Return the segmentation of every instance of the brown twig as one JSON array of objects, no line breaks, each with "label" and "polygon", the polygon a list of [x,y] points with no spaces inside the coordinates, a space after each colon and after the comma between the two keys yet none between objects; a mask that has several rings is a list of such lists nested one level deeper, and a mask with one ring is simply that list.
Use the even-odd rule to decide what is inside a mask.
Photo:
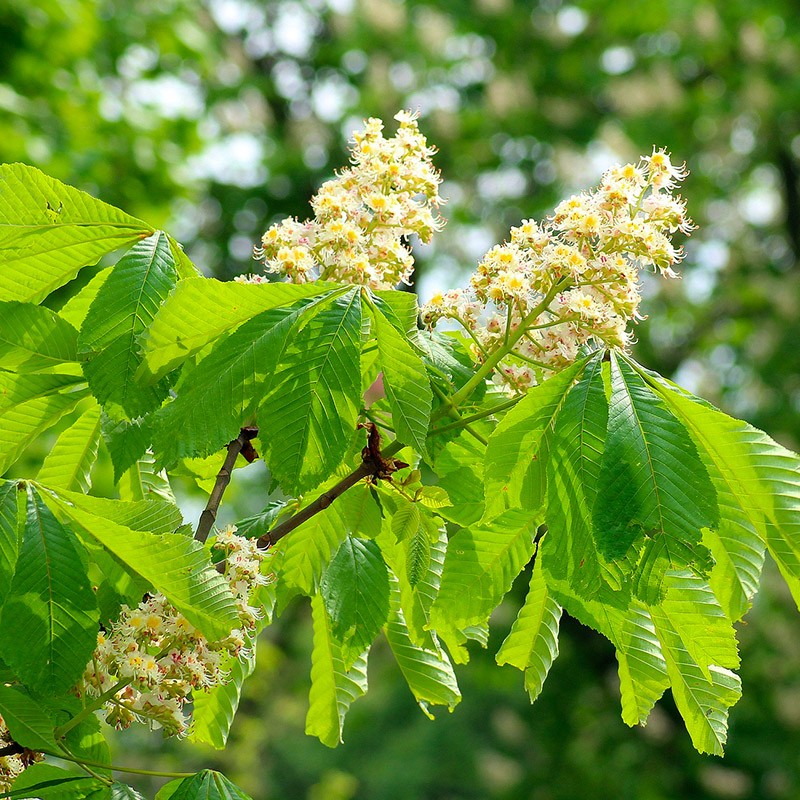
[{"label": "brown twig", "polygon": [[390,457],[400,448],[393,443],[382,453],[380,447],[380,435],[376,426],[370,422],[359,425],[369,431],[368,442],[362,451],[362,464],[311,503],[258,538],[258,546],[265,548],[273,545],[303,523],[327,508],[343,493],[366,477],[387,478],[394,472],[409,465]]},{"label": "brown twig", "polygon": [[201,515],[194,535],[194,539],[201,542],[205,542],[214,524],[222,497],[230,481],[232,472],[237,458],[240,453],[250,462],[254,461],[258,456],[250,441],[258,435],[258,427],[243,427],[236,439],[230,442],[227,447],[227,455],[219,472],[205,508]]}]

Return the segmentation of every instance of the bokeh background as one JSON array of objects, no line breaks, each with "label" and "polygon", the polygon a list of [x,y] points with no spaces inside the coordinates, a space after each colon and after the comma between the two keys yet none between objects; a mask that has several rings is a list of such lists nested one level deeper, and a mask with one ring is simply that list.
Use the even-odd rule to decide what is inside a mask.
[{"label": "bokeh background", "polygon": [[[343,0],[0,0],[0,161],[24,161],[171,231],[205,273],[224,279],[257,269],[249,254],[265,228],[286,215],[308,216],[308,198],[346,159],[346,140],[366,115],[390,119],[400,107],[421,111],[421,128],[439,148],[448,223],[433,245],[419,250],[416,290],[423,296],[461,284],[482,254],[523,217],[542,217],[566,194],[593,185],[604,168],[665,146],[692,170],[683,190],[699,229],[687,243],[682,281],[646,280],[645,321],[637,330],[636,358],[797,449],[800,443],[800,41],[797,4],[788,0],[675,0],[570,2]],[[621,721],[611,645],[570,619],[563,622],[561,652],[538,703],[529,707],[518,672],[493,665],[493,656],[522,599],[524,578],[498,613],[489,647],[458,672],[465,698],[455,712],[431,722],[420,713],[382,646],[370,658],[371,692],[350,711],[343,745],[332,751],[303,735],[311,641],[307,607],[294,606],[267,634],[225,753],[162,742],[159,733],[129,732],[117,738],[117,761],[164,769],[221,768],[257,800],[524,798],[794,798],[800,796],[800,617],[770,568],[763,593],[741,627],[744,698],[733,712],[725,760],[695,755],[668,696],[656,708],[647,727],[628,730]],[[237,474],[226,509],[230,519],[259,510],[264,489],[257,466]],[[202,494],[188,482],[179,487],[187,516],[202,505]],[[140,787],[150,798],[159,784],[141,779]]]}]

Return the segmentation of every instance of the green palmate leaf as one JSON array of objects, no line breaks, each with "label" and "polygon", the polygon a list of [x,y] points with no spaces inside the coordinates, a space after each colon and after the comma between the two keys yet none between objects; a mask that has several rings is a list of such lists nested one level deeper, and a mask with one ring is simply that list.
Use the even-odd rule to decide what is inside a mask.
[{"label": "green palmate leaf", "polygon": [[78,190],[45,175],[37,169],[21,164],[0,165],[0,299],[37,302],[73,278],[81,267],[95,263],[101,256],[128,245],[152,233],[152,228],[145,223]]},{"label": "green palmate leaf", "polygon": [[416,644],[411,639],[402,610],[398,580],[392,576],[391,601],[391,609],[385,631],[388,643],[408,685],[424,713],[432,719],[429,707],[433,705],[442,705],[452,711],[460,701],[461,696],[452,666],[445,653],[439,648],[427,649]]},{"label": "green palmate leaf", "polygon": [[301,284],[272,283],[251,285],[233,282],[225,283],[212,279],[196,277],[181,281],[171,296],[161,307],[143,339],[144,365],[141,372],[155,379],[160,378],[219,337],[227,334],[246,321],[270,309],[292,305],[302,299],[322,295],[334,289],[334,285],[321,282]]},{"label": "green palmate leaf", "polygon": [[107,785],[99,779],[84,774],[63,769],[44,763],[37,763],[27,768],[17,777],[12,787],[12,798],[36,798],[36,800],[87,800],[94,797],[102,798],[107,795]]},{"label": "green palmate leaf", "polygon": [[[549,590],[566,611],[582,623],[603,634],[614,645],[619,668],[620,687],[622,699],[622,719],[629,725],[644,724],[653,706],[669,685],[666,665],[650,614],[641,602],[634,600],[628,608],[622,609],[608,604],[578,596],[567,581],[547,578]],[[542,551],[548,543],[549,536],[542,541]]]},{"label": "green palmate leaf", "polygon": [[178,397],[158,414],[157,445],[165,463],[170,464],[183,457],[206,456],[217,451],[238,435],[241,426],[255,421],[258,405],[271,385],[275,368],[296,336],[298,329],[317,313],[323,305],[333,299],[328,295],[315,302],[299,304],[295,307],[270,309],[251,319],[226,338],[216,343],[205,358],[185,376],[179,388]]},{"label": "green palmate leaf", "polygon": [[[442,505],[437,514],[461,527],[468,527],[481,519],[485,512],[483,466],[485,447],[466,431],[454,440],[448,443],[436,457],[434,470],[439,478],[438,488],[446,492],[451,505]],[[501,499],[498,508],[498,512],[506,507]]]},{"label": "green palmate leaf", "polygon": [[89,488],[89,477],[97,457],[100,435],[100,406],[92,400],[92,404],[75,422],[60,435],[55,444],[46,457],[38,473],[37,480],[52,487],[87,492]]},{"label": "green palmate leaf", "polygon": [[110,796],[109,800],[147,800],[141,794],[128,785],[115,781],[110,788]]},{"label": "green palmate leaf", "polygon": [[533,511],[538,511],[544,500],[542,492],[526,478],[532,466],[541,460],[540,450],[543,436],[553,426],[556,417],[574,381],[581,374],[586,362],[579,362],[534,388],[506,415],[489,438],[485,456],[485,484],[488,503],[486,515],[489,519],[509,506],[528,508]]},{"label": "green palmate leaf", "polygon": [[148,451],[120,476],[118,484],[120,499],[127,501],[154,500],[164,501],[174,506],[176,502],[166,470],[157,469],[155,462],[155,457]]},{"label": "green palmate leaf", "polygon": [[171,236],[167,236],[174,263],[175,262],[179,278],[182,280],[193,278],[203,277],[201,272],[198,268],[185,253],[182,245]]},{"label": "green palmate leaf", "polygon": [[364,482],[356,485],[340,496],[337,502],[337,511],[347,531],[353,535],[363,538],[374,538],[379,535],[382,525],[381,510],[373,495],[373,490],[370,484]]},{"label": "green palmate leaf", "polygon": [[177,283],[177,270],[166,234],[160,231],[139,242],[121,258],[99,290],[85,318],[79,338],[79,350],[86,360],[84,371],[94,394],[101,403],[116,403],[130,416],[137,417],[158,407],[168,392],[169,384],[164,382],[148,387],[138,384],[134,377],[142,361],[137,340],[153,319],[158,309]]},{"label": "green palmate leaf", "polygon": [[17,688],[0,685],[0,714],[13,741],[31,750],[56,752],[57,748],[53,733],[55,724],[41,704]]},{"label": "green palmate leaf", "polygon": [[0,475],[4,473],[39,435],[54,425],[66,414],[70,412],[87,393],[85,389],[68,390],[77,382],[75,377],[60,375],[17,375],[7,372],[0,371]]},{"label": "green palmate leaf", "polygon": [[80,676],[95,646],[98,618],[97,604],[86,574],[83,549],[74,534],[60,523],[33,490],[29,490],[26,515],[17,565],[6,600],[0,613],[0,655],[25,681],[27,687],[44,694],[55,694],[68,690]]},{"label": "green palmate leaf", "polygon": [[519,614],[496,656],[498,665],[511,664],[524,672],[526,688],[533,703],[539,695],[550,668],[558,653],[558,631],[562,609],[549,593],[541,566],[541,559],[537,558],[531,578],[529,591],[524,604]]},{"label": "green palmate leaf", "polygon": [[342,543],[327,568],[321,582],[320,589],[331,626],[332,633],[340,647],[345,669],[349,669],[365,650],[370,646],[387,619],[389,611],[389,574],[378,546],[373,540],[365,540],[348,536]]},{"label": "green palmate leaf", "polygon": [[156,794],[156,800],[251,800],[251,798],[219,772],[206,769],[190,777],[168,783]]},{"label": "green palmate leaf", "polygon": [[188,738],[192,741],[202,743],[221,750],[225,748],[232,723],[239,705],[243,683],[254,671],[256,662],[255,639],[246,643],[247,648],[240,657],[229,657],[223,667],[227,676],[224,682],[213,686],[210,690],[193,693],[193,705],[192,720]]},{"label": "green palmate leaf", "polygon": [[309,705],[305,729],[307,734],[315,736],[325,745],[334,747],[341,742],[344,719],[350,705],[367,691],[367,651],[362,653],[350,669],[346,669],[340,646],[337,642],[321,595],[315,595],[311,601],[314,630]]},{"label": "green palmate leaf", "polygon": [[666,570],[688,567],[703,570],[711,566],[708,552],[701,542],[703,528],[715,529],[720,521],[715,488],[686,428],[627,362],[611,353],[611,392],[608,435],[599,480],[598,499],[593,516],[595,536],[600,552],[609,560],[625,558],[632,547],[641,550],[641,558],[634,580],[634,591],[647,602],[657,602],[663,590],[662,581]]},{"label": "green palmate leaf", "polygon": [[711,586],[727,615],[733,620],[739,620],[747,610],[756,591],[764,556],[764,544],[769,540],[776,559],[800,605],[800,530],[796,510],[800,502],[800,490],[797,485],[800,459],[775,443],[763,433],[743,422],[727,416],[705,403],[650,377],[649,382],[691,433],[717,490],[721,520],[717,532],[707,532],[704,541],[711,549],[715,562],[711,575]]},{"label": "green palmate leaf", "polygon": [[462,631],[469,626],[482,625],[510,588],[513,581],[531,557],[534,547],[533,527],[530,513],[516,508],[503,513],[490,522],[484,522],[460,531],[451,538],[447,551],[440,590],[431,610],[433,625],[437,631]]},{"label": "green palmate leaf", "polygon": [[397,437],[420,453],[426,454],[426,438],[432,404],[432,393],[424,364],[406,339],[378,309],[373,310],[374,331],[378,347],[378,365],[383,374],[383,381]]},{"label": "green palmate leaf", "polygon": [[19,372],[33,372],[50,368],[64,363],[77,361],[77,330],[50,309],[28,303],[16,302],[0,302],[0,318],[2,322],[0,329],[0,367]]},{"label": "green palmate leaf", "polygon": [[225,636],[239,623],[233,597],[224,579],[211,565],[207,553],[199,543],[179,534],[156,535],[145,530],[134,530],[109,518],[91,513],[71,502],[77,497],[93,501],[98,499],[78,495],[48,496],[47,500],[103,545],[133,572],[142,577],[158,591],[162,592],[183,615],[211,641]]},{"label": "green palmate leaf", "polygon": [[83,288],[69,299],[65,304],[58,309],[58,316],[79,331],[82,326],[91,305],[94,301],[100,289],[113,270],[113,265],[99,270]]},{"label": "green palmate leaf", "polygon": [[18,500],[18,487],[16,482],[0,482],[0,607],[1,607],[10,586],[17,559],[20,541],[20,534]]},{"label": "green palmate leaf", "polygon": [[360,400],[360,376],[359,361],[361,334],[361,306],[358,290],[354,289],[328,303],[301,329],[285,352],[277,369],[269,391],[258,411],[258,425],[269,431],[267,463],[272,473],[285,492],[298,494],[328,477],[340,463],[353,436]]},{"label": "green palmate leaf", "polygon": [[[597,495],[597,483],[605,435],[608,411],[602,378],[602,361],[596,357],[586,368],[580,379],[561,402],[554,429],[544,436],[547,500],[545,519],[550,533],[541,551],[542,564],[545,572],[568,580],[578,594],[589,598],[604,589],[600,561],[596,551],[592,528],[591,511]],[[542,489],[538,489],[529,496],[539,495]]]},{"label": "green palmate leaf", "polygon": [[690,654],[690,643],[675,629],[667,615],[659,608],[652,608],[651,613],[656,633],[662,648],[675,702],[697,751],[722,756],[727,734],[728,709],[737,702],[741,695],[741,682],[736,674],[722,667],[716,666],[708,667],[707,675]]}]

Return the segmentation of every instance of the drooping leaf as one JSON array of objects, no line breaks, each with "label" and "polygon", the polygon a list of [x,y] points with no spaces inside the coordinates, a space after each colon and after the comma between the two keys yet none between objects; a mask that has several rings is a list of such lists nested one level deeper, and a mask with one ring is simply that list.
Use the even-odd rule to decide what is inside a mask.
[{"label": "drooping leaf", "polygon": [[161,307],[143,339],[144,364],[141,378],[148,374],[151,380],[159,379],[217,338],[230,332],[246,321],[270,309],[289,306],[300,300],[325,294],[336,287],[319,281],[305,284],[271,283],[252,285],[230,282],[223,283],[214,279],[197,277],[182,280],[173,293]]},{"label": "drooping leaf", "polygon": [[64,743],[73,757],[96,763],[93,769],[97,773],[111,776],[111,754],[109,746],[102,732],[100,719],[94,715],[90,715],[69,730],[64,738]]},{"label": "drooping leaf", "polygon": [[48,308],[28,303],[10,301],[0,303],[0,318],[2,322],[0,329],[0,367],[19,372],[34,372],[78,360],[76,329]]},{"label": "drooping leaf", "polygon": [[419,312],[416,295],[411,292],[392,290],[378,290],[372,293],[375,303],[385,317],[400,334],[406,335],[417,330],[417,321]]},{"label": "drooping leaf", "polygon": [[131,468],[140,459],[144,456],[151,442],[153,435],[153,415],[133,420],[115,420],[107,415],[102,416],[102,436],[110,455],[114,469],[114,481],[118,482],[122,474]]},{"label": "drooping leaf", "polygon": [[10,586],[17,560],[20,542],[20,533],[18,521],[19,514],[17,497],[19,491],[17,483],[0,481],[0,607],[1,607]]},{"label": "drooping leaf", "polygon": [[353,436],[360,400],[360,374],[361,306],[358,290],[354,289],[326,304],[298,333],[278,365],[268,393],[258,411],[258,425],[270,432],[265,459],[273,475],[285,492],[297,495],[328,477],[340,463]]},{"label": "drooping leaf", "polygon": [[540,443],[544,434],[552,425],[574,381],[583,370],[585,363],[579,362],[532,389],[503,419],[489,438],[485,456],[485,481],[487,504],[486,517],[490,518],[508,507],[525,507],[537,512],[544,499],[541,493],[526,491],[525,478],[532,464],[539,458]]},{"label": "drooping leaf", "polygon": [[148,451],[120,476],[117,486],[121,500],[135,502],[143,500],[150,500],[163,501],[170,505],[175,506],[176,502],[167,472],[157,467],[155,463],[155,457]]},{"label": "drooping leaf", "polygon": [[708,677],[692,657],[684,637],[674,628],[666,614],[659,607],[651,608],[651,615],[665,660],[675,703],[685,723],[695,748],[700,752],[721,756],[727,736],[728,709],[737,702],[741,695],[741,682],[736,674],[720,666],[710,666],[707,671]]},{"label": "drooping leaf", "polygon": [[77,420],[59,436],[55,444],[46,457],[37,476],[38,481],[52,487],[79,491],[85,493],[89,488],[89,477],[97,457],[100,435],[100,406],[94,401]]},{"label": "drooping leaf", "polygon": [[526,600],[519,614],[496,656],[498,665],[510,664],[524,672],[526,688],[533,703],[538,697],[551,666],[558,654],[558,631],[562,609],[549,593],[541,566],[541,559],[536,559]]},{"label": "drooping leaf", "polygon": [[796,510],[800,505],[800,491],[797,487],[797,475],[800,470],[800,459],[775,443],[760,431],[741,421],[731,418],[700,400],[675,389],[662,380],[647,379],[691,433],[716,487],[721,516],[719,530],[705,533],[704,541],[711,550],[715,560],[710,582],[727,615],[734,621],[740,619],[747,610],[756,591],[763,562],[765,543],[771,538],[771,549],[794,594],[796,602],[800,603],[800,529],[796,520]]},{"label": "drooping leaf", "polygon": [[373,541],[346,536],[324,573],[320,587],[327,615],[331,623],[331,631],[340,647],[345,669],[349,669],[366,649],[370,646],[387,619],[389,611],[389,575],[378,545]]},{"label": "drooping leaf", "polygon": [[634,590],[647,603],[657,602],[663,591],[663,576],[667,570],[678,570],[691,566],[694,570],[711,568],[709,553],[701,543],[703,528],[715,529],[719,521],[716,491],[685,427],[628,363],[611,353],[611,392],[608,435],[600,473],[598,498],[593,515],[595,537],[600,551],[609,560],[624,558],[631,547],[641,548],[641,558],[634,580]]},{"label": "drooping leaf", "polygon": [[[537,469],[545,471],[547,506],[543,517],[550,533],[540,552],[544,572],[568,580],[578,594],[588,598],[607,590],[592,528],[592,511],[597,495],[597,483],[604,443],[608,411],[602,377],[602,361],[596,356],[586,367],[578,381],[561,401],[554,427],[543,437],[544,444],[542,458],[545,463]],[[535,487],[545,482],[540,475],[531,484],[529,497],[539,496],[543,490]],[[518,405],[509,414],[517,412]]]},{"label": "drooping leaf", "polygon": [[11,737],[15,742],[31,750],[56,752],[57,748],[53,733],[55,724],[41,704],[16,687],[0,685],[0,714]]},{"label": "drooping leaf", "polygon": [[206,769],[190,777],[168,783],[156,794],[156,800],[251,800],[251,798],[220,773],[212,770]]},{"label": "drooping leaf", "polygon": [[146,800],[146,798],[131,787],[125,784],[115,781],[110,788],[110,800]]},{"label": "drooping leaf", "polygon": [[305,729],[307,734],[315,736],[325,745],[333,747],[343,741],[342,733],[345,716],[351,703],[367,692],[367,651],[361,654],[348,671],[345,666],[340,647],[336,641],[321,595],[315,595],[311,601],[313,625],[313,642],[310,697]]},{"label": "drooping leaf", "polygon": [[534,546],[533,526],[530,513],[519,509],[510,509],[490,522],[484,522],[458,532],[450,540],[446,555],[440,590],[431,609],[432,626],[438,631],[461,630],[469,626],[483,624],[511,587],[513,581],[531,557]]},{"label": "drooping leaf", "polygon": [[84,320],[78,341],[80,353],[85,358],[84,371],[94,394],[102,404],[116,403],[131,417],[138,417],[158,407],[168,392],[169,384],[164,382],[151,386],[143,386],[136,381],[135,376],[142,361],[137,340],[153,319],[158,309],[177,283],[177,271],[166,234],[160,231],[134,245],[115,265],[110,275],[100,288]]},{"label": "drooping leaf", "polygon": [[391,526],[392,532],[398,541],[404,541],[414,536],[419,528],[421,515],[419,505],[415,503],[401,500],[399,500],[397,509],[391,517]]},{"label": "drooping leaf", "polygon": [[210,563],[207,553],[199,543],[179,534],[156,535],[145,530],[134,530],[105,517],[93,514],[59,496],[50,495],[46,499],[103,545],[131,570],[143,578],[159,591],[199,630],[211,641],[225,636],[239,623],[233,597],[224,579]]},{"label": "drooping leaf", "polygon": [[0,300],[18,300],[36,303],[73,278],[81,267],[95,263],[101,256],[128,245],[152,233],[153,229],[145,223],[76,189],[47,176],[36,168],[21,164],[7,164],[0,167]]},{"label": "drooping leaf", "polygon": [[397,438],[422,454],[427,454],[426,439],[432,404],[432,392],[423,362],[405,338],[375,306],[373,312],[374,331],[378,348],[378,365],[383,374],[383,382]]},{"label": "drooping leaf", "polygon": [[425,648],[414,643],[410,637],[401,606],[399,585],[396,578],[392,577],[391,598],[391,608],[385,632],[388,643],[406,681],[415,698],[426,716],[433,719],[433,715],[428,708],[433,705],[442,705],[452,711],[460,701],[461,695],[451,663],[444,652],[439,648]]},{"label": "drooping leaf", "polygon": [[178,397],[158,413],[157,450],[162,461],[168,465],[184,457],[207,456],[221,449],[237,436],[241,427],[255,421],[257,408],[272,382],[275,368],[297,335],[297,330],[333,298],[324,296],[315,303],[299,304],[292,308],[277,308],[264,311],[241,326],[233,333],[215,344],[207,356],[185,375],[178,389]]},{"label": "drooping leaf", "polygon": [[98,618],[97,604],[85,571],[81,546],[74,534],[56,519],[37,493],[30,488],[27,500],[27,510],[17,565],[6,600],[0,613],[0,655],[25,681],[27,687],[43,694],[55,694],[68,690],[80,676],[95,646]]}]

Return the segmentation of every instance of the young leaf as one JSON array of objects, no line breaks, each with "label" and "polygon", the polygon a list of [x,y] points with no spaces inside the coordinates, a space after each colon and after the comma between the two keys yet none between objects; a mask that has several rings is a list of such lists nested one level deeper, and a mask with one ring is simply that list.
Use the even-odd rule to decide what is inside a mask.
[{"label": "young leaf", "polygon": [[26,515],[17,565],[0,617],[0,655],[25,681],[27,687],[43,694],[55,694],[70,689],[81,674],[95,646],[98,618],[97,604],[86,574],[81,546],[74,534],[61,524],[44,504],[37,493],[29,489]]},{"label": "young leaf", "polygon": [[432,393],[424,364],[409,343],[377,308],[373,307],[374,332],[377,340],[379,367],[383,373],[383,381],[394,425],[398,439],[413,447],[418,453],[427,454],[426,439],[432,404]]},{"label": "young leaf", "polygon": [[95,263],[101,256],[128,245],[152,233],[152,228],[145,223],[76,189],[47,176],[37,169],[21,164],[0,165],[0,261],[5,266],[0,275],[0,300],[17,300],[37,303],[57,288],[71,280],[83,266]]},{"label": "young leaf", "polygon": [[365,540],[348,536],[343,542],[329,564],[321,582],[320,589],[331,626],[332,633],[340,647],[345,669],[349,669],[364,651],[370,646],[387,619],[389,611],[389,575],[378,546],[373,540]]},{"label": "young leaf", "polygon": [[90,307],[101,287],[105,282],[113,270],[113,266],[109,266],[98,271],[80,291],[75,294],[62,306],[58,310],[58,316],[79,331],[82,326]]},{"label": "young leaf", "polygon": [[433,720],[433,715],[429,709],[429,705],[443,705],[452,711],[460,701],[461,695],[451,663],[444,652],[439,648],[426,649],[414,643],[410,637],[401,606],[399,585],[396,578],[392,577],[391,600],[391,608],[388,621],[385,627],[387,641],[409,687],[423,712]]},{"label": "young leaf", "polygon": [[562,611],[561,606],[553,599],[548,590],[541,567],[541,559],[537,558],[534,567],[526,600],[519,614],[496,656],[497,665],[510,664],[523,671],[525,678],[525,685],[532,703],[537,699],[550,668],[558,653],[558,637],[559,623]]},{"label": "young leaf", "polygon": [[391,518],[391,529],[397,541],[403,541],[409,539],[415,535],[420,525],[420,509],[418,504],[402,500],[398,502],[398,507]]},{"label": "young leaf", "polygon": [[56,752],[57,748],[53,733],[55,723],[46,712],[41,703],[33,699],[27,694],[15,687],[0,685],[0,714],[11,737],[17,743],[32,750]]},{"label": "young leaf", "polygon": [[144,364],[141,377],[149,376],[151,380],[159,379],[219,337],[229,333],[248,320],[270,309],[290,306],[303,299],[322,295],[334,289],[333,285],[320,282],[302,284],[270,283],[251,285],[234,282],[223,283],[213,279],[197,277],[180,281],[176,289],[160,308],[142,340]]},{"label": "young leaf", "polygon": [[490,522],[484,522],[458,532],[450,540],[446,555],[440,591],[431,609],[432,626],[438,631],[461,630],[469,626],[483,624],[511,587],[513,581],[531,557],[534,548],[533,527],[530,513],[516,508],[505,512]]},{"label": "young leaf", "polygon": [[223,578],[211,565],[207,553],[199,543],[179,534],[155,535],[144,530],[133,530],[108,518],[91,513],[59,496],[48,496],[47,500],[103,545],[131,570],[143,578],[159,591],[205,636],[211,641],[225,636],[239,623],[233,597]]},{"label": "young leaf", "polygon": [[333,748],[341,742],[344,719],[350,705],[367,691],[367,651],[363,652],[348,671],[345,666],[340,647],[336,641],[321,595],[315,595],[311,600],[313,627],[313,642],[310,697],[305,729],[307,734],[318,737],[323,744]]},{"label": "young leaf", "polygon": [[166,234],[160,231],[139,242],[120,259],[100,289],[86,316],[79,337],[79,351],[86,360],[84,371],[94,394],[102,404],[113,403],[120,405],[130,417],[138,417],[158,407],[167,394],[169,386],[165,381],[151,388],[138,384],[134,377],[142,361],[137,340],[154,317],[158,309],[177,283],[177,271]]},{"label": "young leaf", "polygon": [[598,483],[599,487],[593,518],[595,535],[600,552],[609,560],[623,558],[631,544],[638,541],[643,548],[635,580],[635,591],[645,602],[656,603],[663,592],[662,582],[665,571],[710,566],[709,553],[701,544],[702,528],[716,529],[719,521],[716,491],[686,429],[629,364],[611,353],[611,392],[608,435]]},{"label": "young leaf", "polygon": [[354,289],[328,303],[302,328],[278,365],[268,393],[258,411],[258,425],[269,432],[267,465],[285,493],[298,494],[328,477],[341,462],[354,433],[360,398],[361,305],[358,290]]},{"label": "young leaf", "polygon": [[212,770],[206,769],[193,776],[166,784],[156,795],[156,800],[251,800],[251,798],[220,773]]},{"label": "young leaf", "polygon": [[503,511],[507,506],[528,508],[532,511],[538,511],[545,499],[540,493],[525,491],[525,477],[532,464],[539,458],[540,443],[546,431],[551,428],[560,409],[573,383],[585,366],[585,362],[579,362],[530,390],[526,395],[503,419],[489,438],[485,456],[485,487],[487,502],[485,517],[490,518]]},{"label": "young leaf", "polygon": [[35,372],[78,359],[77,344],[77,330],[50,309],[28,303],[14,302],[0,302],[0,318],[2,322],[0,329],[0,367],[19,372]]},{"label": "young leaf", "polygon": [[97,457],[100,435],[100,406],[92,400],[92,405],[68,428],[60,435],[55,444],[46,457],[37,476],[37,480],[52,487],[79,491],[85,493],[89,490],[89,477]]}]

